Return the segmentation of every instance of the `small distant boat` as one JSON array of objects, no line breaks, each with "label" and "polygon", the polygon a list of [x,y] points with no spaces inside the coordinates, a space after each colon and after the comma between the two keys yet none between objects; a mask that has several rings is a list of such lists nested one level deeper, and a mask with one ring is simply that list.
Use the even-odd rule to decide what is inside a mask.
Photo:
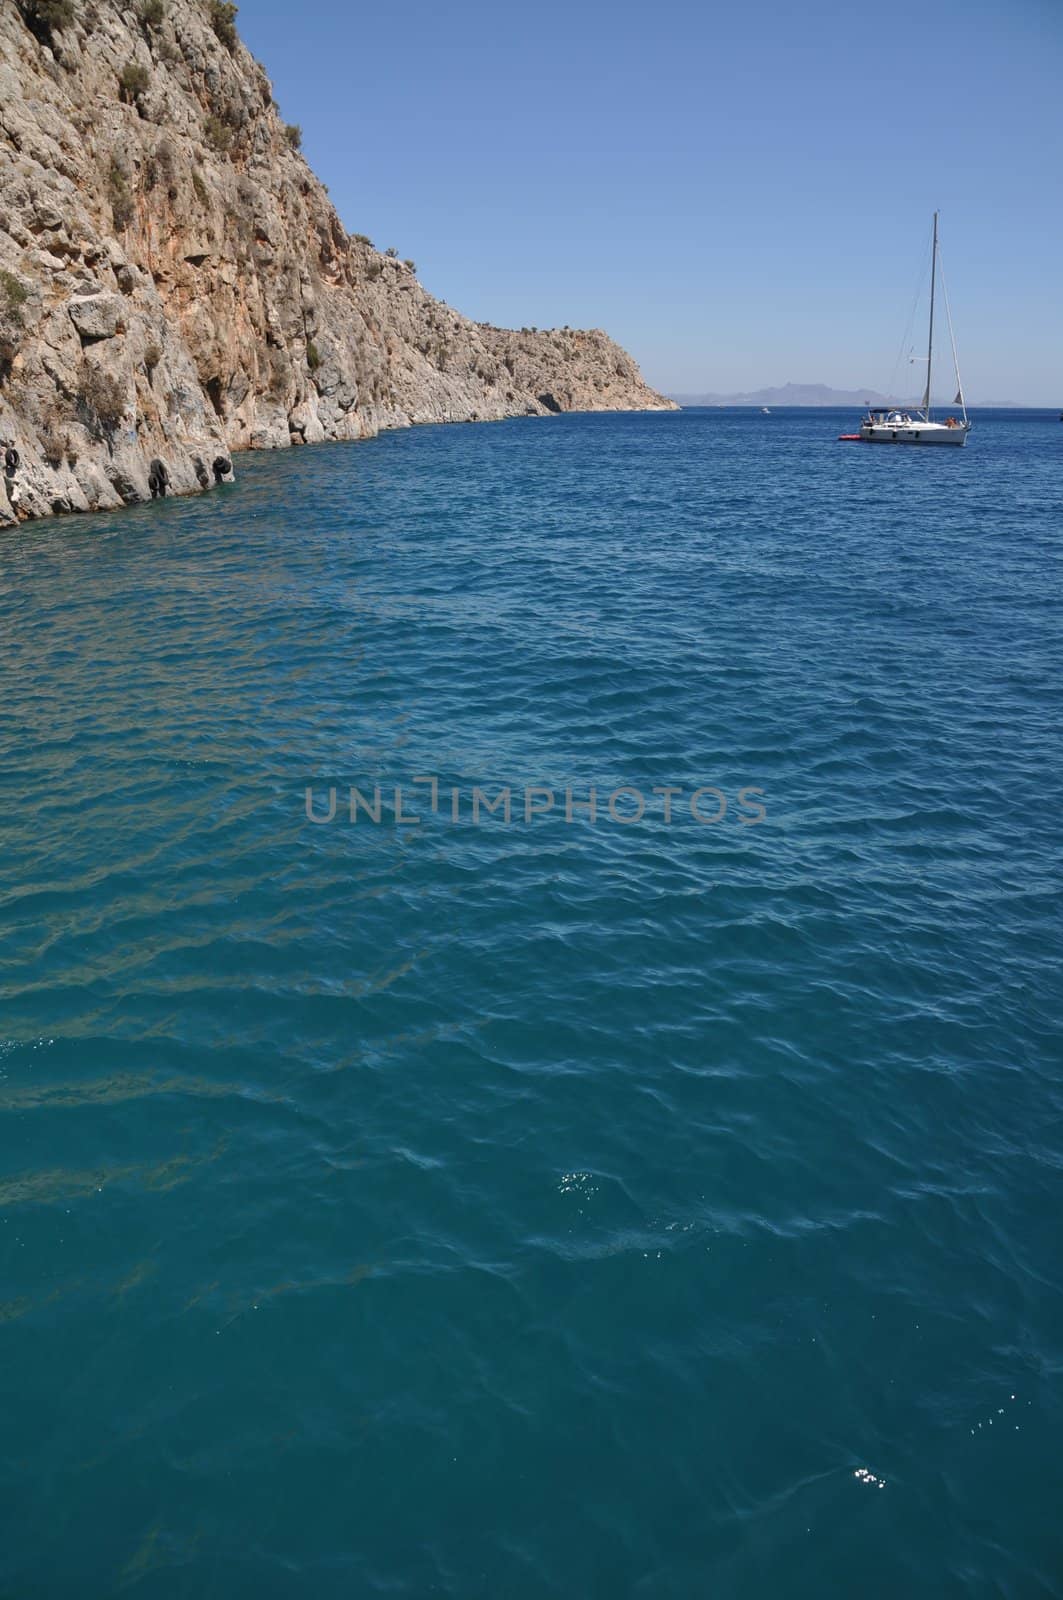
[{"label": "small distant boat", "polygon": [[[935,210],[933,221],[929,325],[926,382],[921,409],[914,414],[895,406],[869,406],[858,433],[838,435],[841,440],[912,445],[939,445],[964,446],[970,426],[964,399],[947,293],[939,262],[938,214]],[[931,419],[931,381],[933,364],[935,301],[938,276],[941,280],[955,371],[957,390],[954,403],[962,411],[959,417],[950,415],[942,423]]]},{"label": "small distant boat", "polygon": [[761,407],[762,415],[771,415],[770,409],[765,406]]}]

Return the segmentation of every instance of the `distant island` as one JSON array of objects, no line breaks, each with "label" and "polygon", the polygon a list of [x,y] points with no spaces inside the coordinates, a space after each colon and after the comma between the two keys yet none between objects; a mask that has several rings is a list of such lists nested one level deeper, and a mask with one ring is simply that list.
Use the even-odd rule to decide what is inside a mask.
[{"label": "distant island", "polygon": [[[725,394],[717,393],[673,394],[669,396],[682,406],[725,406],[862,407],[866,405],[895,405],[912,408],[922,403],[915,399],[890,397],[870,388],[857,390],[840,390],[821,384],[788,383],[782,386],[763,388],[752,392]],[[1005,401],[989,401],[980,403],[989,408],[1012,408],[1018,403]],[[948,397],[935,399],[935,405],[944,406],[951,403]]]}]

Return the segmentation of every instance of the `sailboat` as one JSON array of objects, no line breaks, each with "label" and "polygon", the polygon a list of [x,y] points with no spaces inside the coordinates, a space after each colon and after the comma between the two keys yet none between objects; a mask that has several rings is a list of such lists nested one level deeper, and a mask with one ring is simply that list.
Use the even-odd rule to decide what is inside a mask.
[{"label": "sailboat", "polygon": [[[935,211],[933,217],[933,235],[926,384],[920,409],[914,414],[895,406],[875,407],[870,405],[857,434],[840,435],[842,439],[866,442],[914,445],[939,445],[964,446],[970,426],[964,399],[948,298],[940,263],[938,220],[939,213]],[[950,338],[957,388],[954,404],[960,408],[961,416],[950,415],[943,421],[933,421],[931,414],[931,385],[934,349],[935,298],[940,278]]]}]

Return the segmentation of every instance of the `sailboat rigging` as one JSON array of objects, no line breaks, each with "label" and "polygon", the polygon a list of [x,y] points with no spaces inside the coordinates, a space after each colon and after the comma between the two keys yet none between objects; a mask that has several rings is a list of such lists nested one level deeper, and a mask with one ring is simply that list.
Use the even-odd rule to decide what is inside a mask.
[{"label": "sailboat rigging", "polygon": [[[864,442],[924,445],[964,446],[971,425],[964,400],[950,306],[940,261],[938,229],[939,212],[935,211],[933,217],[929,323],[926,362],[926,382],[920,410],[915,415],[897,406],[869,406],[858,433],[840,435],[841,439]],[[942,423],[932,420],[931,387],[934,351],[935,304],[939,277],[945,307],[956,380],[956,395],[953,403],[961,408],[961,417],[949,416]]]}]

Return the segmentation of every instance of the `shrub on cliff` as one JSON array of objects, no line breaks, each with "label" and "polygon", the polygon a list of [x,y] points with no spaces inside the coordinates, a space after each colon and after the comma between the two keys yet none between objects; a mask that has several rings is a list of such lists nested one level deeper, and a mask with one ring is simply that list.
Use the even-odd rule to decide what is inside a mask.
[{"label": "shrub on cliff", "polygon": [[110,166],[106,180],[106,192],[111,208],[115,228],[120,231],[128,227],[132,221],[135,213],[134,201],[126,173],[116,160]]},{"label": "shrub on cliff", "polygon": [[205,120],[204,132],[207,143],[218,153],[225,154],[230,150],[233,142],[233,129],[221,118],[212,112]]},{"label": "shrub on cliff", "polygon": [[237,5],[226,0],[210,0],[208,13],[212,28],[218,38],[230,51],[235,48],[237,41],[235,21],[238,10]]},{"label": "shrub on cliff", "polygon": [[21,0],[20,7],[24,21],[39,42],[49,45],[53,31],[70,26],[76,18],[76,8],[72,0]]},{"label": "shrub on cliff", "polygon": [[294,124],[286,124],[284,128],[284,136],[289,146],[295,151],[300,151],[302,144],[302,130],[300,125]]},{"label": "shrub on cliff", "polygon": [[0,315],[16,318],[21,323],[21,309],[28,297],[28,291],[15,274],[5,269],[0,271]]},{"label": "shrub on cliff", "polygon": [[122,417],[125,407],[125,390],[120,381],[85,359],[79,371],[76,405],[83,422],[98,438],[112,434]]},{"label": "shrub on cliff", "polygon": [[69,458],[72,448],[69,436],[62,427],[58,412],[56,409],[45,419],[40,436],[40,445],[45,461],[54,468],[58,468],[65,458]]},{"label": "shrub on cliff", "polygon": [[22,309],[28,297],[28,291],[18,278],[8,270],[0,270],[0,380],[7,375],[4,370],[14,358],[20,345],[25,324]]},{"label": "shrub on cliff", "polygon": [[165,18],[166,10],[164,0],[143,0],[139,13],[141,22],[147,27],[153,29],[160,27]]},{"label": "shrub on cliff", "polygon": [[119,94],[122,101],[127,104],[135,104],[150,85],[150,74],[147,68],[134,62],[130,62],[123,68],[119,77]]},{"label": "shrub on cliff", "polygon": [[321,357],[316,345],[313,341],[308,341],[306,347],[306,356],[307,366],[310,372],[316,371],[321,366]]}]

